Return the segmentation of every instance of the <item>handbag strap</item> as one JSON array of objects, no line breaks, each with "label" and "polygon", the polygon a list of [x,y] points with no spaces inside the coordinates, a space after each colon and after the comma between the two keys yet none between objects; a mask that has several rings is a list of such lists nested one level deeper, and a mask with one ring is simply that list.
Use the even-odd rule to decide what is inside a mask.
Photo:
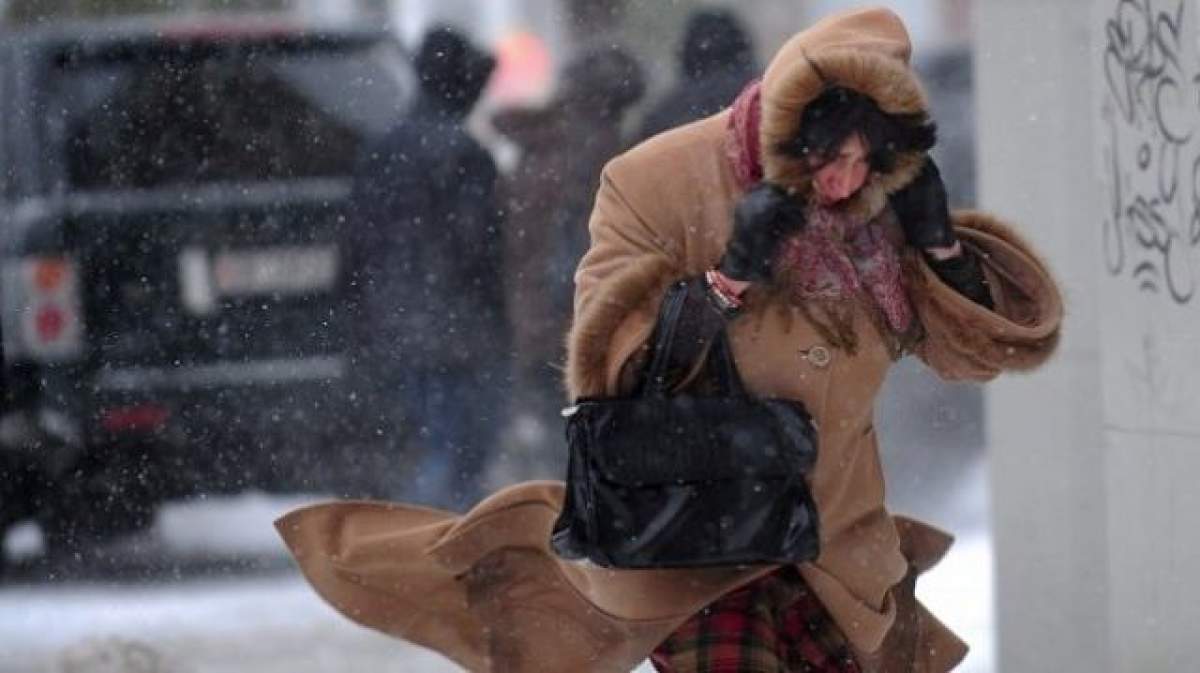
[{"label": "handbag strap", "polygon": [[715,336],[708,355],[708,364],[713,372],[716,382],[721,394],[730,397],[746,397],[748,394],[734,358],[730,341],[727,330],[723,328]]},{"label": "handbag strap", "polygon": [[670,286],[661,304],[657,324],[654,331],[654,339],[651,363],[644,375],[639,389],[635,394],[639,396],[666,396],[670,390],[666,378],[666,369],[685,301],[687,289],[686,281],[679,281]]},{"label": "handbag strap", "polygon": [[[651,362],[642,379],[639,389],[635,392],[635,396],[667,396],[670,392],[666,369],[674,346],[677,342],[677,334],[688,292],[688,281],[680,281],[670,286],[662,302],[655,331]],[[747,392],[733,356],[726,327],[722,328],[714,334],[706,355],[705,365],[713,376],[720,396],[746,396]]]}]

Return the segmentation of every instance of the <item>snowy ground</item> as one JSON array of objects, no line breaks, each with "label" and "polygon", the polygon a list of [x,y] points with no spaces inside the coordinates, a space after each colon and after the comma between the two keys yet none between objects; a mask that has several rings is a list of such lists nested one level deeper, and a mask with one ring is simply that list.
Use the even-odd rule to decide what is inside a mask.
[{"label": "snowy ground", "polygon": [[[289,567],[270,523],[274,517],[304,501],[252,495],[165,508],[151,534],[114,552],[134,568],[154,557],[159,569],[149,574],[133,570],[130,577],[23,583],[0,587],[0,673],[314,673],[332,671],[376,671],[382,673],[448,673],[461,670],[439,656],[352,625],[323,604]],[[957,529],[960,539],[948,558],[925,578],[919,593],[933,610],[975,648],[961,671],[968,673],[992,672],[991,544],[981,524],[986,500],[984,471],[981,465],[960,486],[953,498],[956,524],[971,522],[970,530]],[[36,530],[24,529],[9,537],[9,547],[28,554],[37,545]],[[197,571],[221,557],[242,559],[243,572]],[[163,557],[176,560],[162,570]]]}]

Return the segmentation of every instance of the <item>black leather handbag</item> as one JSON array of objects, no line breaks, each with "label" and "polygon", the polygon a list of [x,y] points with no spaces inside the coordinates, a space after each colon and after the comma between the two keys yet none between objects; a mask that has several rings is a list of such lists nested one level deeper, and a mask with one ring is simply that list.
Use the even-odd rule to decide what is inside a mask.
[{"label": "black leather handbag", "polygon": [[707,354],[717,394],[668,394],[664,371],[683,301],[682,286],[674,286],[664,300],[656,330],[652,360],[639,391],[628,398],[580,399],[566,413],[569,459],[564,507],[552,530],[551,545],[559,556],[616,568],[670,568],[793,563],[814,559],[819,551],[818,514],[805,478],[816,462],[817,436],[811,416],[799,401],[757,398],[746,393],[733,359],[725,330],[718,333]]}]

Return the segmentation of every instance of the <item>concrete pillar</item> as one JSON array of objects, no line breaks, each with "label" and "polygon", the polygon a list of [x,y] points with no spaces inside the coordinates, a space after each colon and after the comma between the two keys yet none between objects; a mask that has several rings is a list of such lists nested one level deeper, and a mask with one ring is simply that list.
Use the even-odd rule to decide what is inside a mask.
[{"label": "concrete pillar", "polygon": [[975,32],[980,206],[1012,221],[1047,257],[1064,290],[1068,314],[1059,353],[1050,365],[1031,375],[1008,376],[990,385],[985,392],[996,566],[998,670],[1027,673],[1071,671],[1109,672],[1107,484],[1101,422],[1098,311],[1101,200],[1092,163],[1094,139],[1090,79],[1093,53],[1089,46],[1088,3],[1084,1],[1011,0],[976,3]]},{"label": "concrete pillar", "polygon": [[1061,355],[1045,371],[992,386],[988,403],[993,472],[1000,669],[1027,672],[1073,670],[1132,672],[1193,669],[1192,645],[1200,622],[1200,591],[1193,575],[1200,566],[1200,490],[1194,486],[1200,465],[1200,205],[1199,6],[1187,0],[1081,0],[1059,3],[1012,1],[979,3],[976,30],[982,204],[1019,222],[1049,258],[1066,291],[1069,312]]},{"label": "concrete pillar", "polygon": [[1200,469],[1200,106],[1196,103],[1200,70],[1200,5],[1190,0],[1152,0],[1136,3],[1096,0],[1090,20],[1093,36],[1093,112],[1098,127],[1095,157],[1103,189],[1100,325],[1109,493],[1108,522],[1113,660],[1119,671],[1184,670],[1195,668],[1193,644],[1200,629],[1200,593],[1193,574],[1200,564],[1200,491],[1195,485]]}]

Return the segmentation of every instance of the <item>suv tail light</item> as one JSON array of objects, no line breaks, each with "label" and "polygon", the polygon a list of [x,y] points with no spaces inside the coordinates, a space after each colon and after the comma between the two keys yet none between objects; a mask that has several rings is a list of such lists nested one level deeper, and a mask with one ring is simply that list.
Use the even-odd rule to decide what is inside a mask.
[{"label": "suv tail light", "polygon": [[79,359],[83,350],[83,319],[79,283],[79,270],[76,262],[65,255],[6,259],[3,268],[3,337],[6,357],[15,360],[32,360],[40,362],[65,362]]},{"label": "suv tail light", "polygon": [[124,407],[104,409],[100,415],[100,423],[102,428],[111,433],[142,432],[150,432],[160,430],[164,427],[170,416],[170,412],[166,407],[156,404],[141,404]]}]

